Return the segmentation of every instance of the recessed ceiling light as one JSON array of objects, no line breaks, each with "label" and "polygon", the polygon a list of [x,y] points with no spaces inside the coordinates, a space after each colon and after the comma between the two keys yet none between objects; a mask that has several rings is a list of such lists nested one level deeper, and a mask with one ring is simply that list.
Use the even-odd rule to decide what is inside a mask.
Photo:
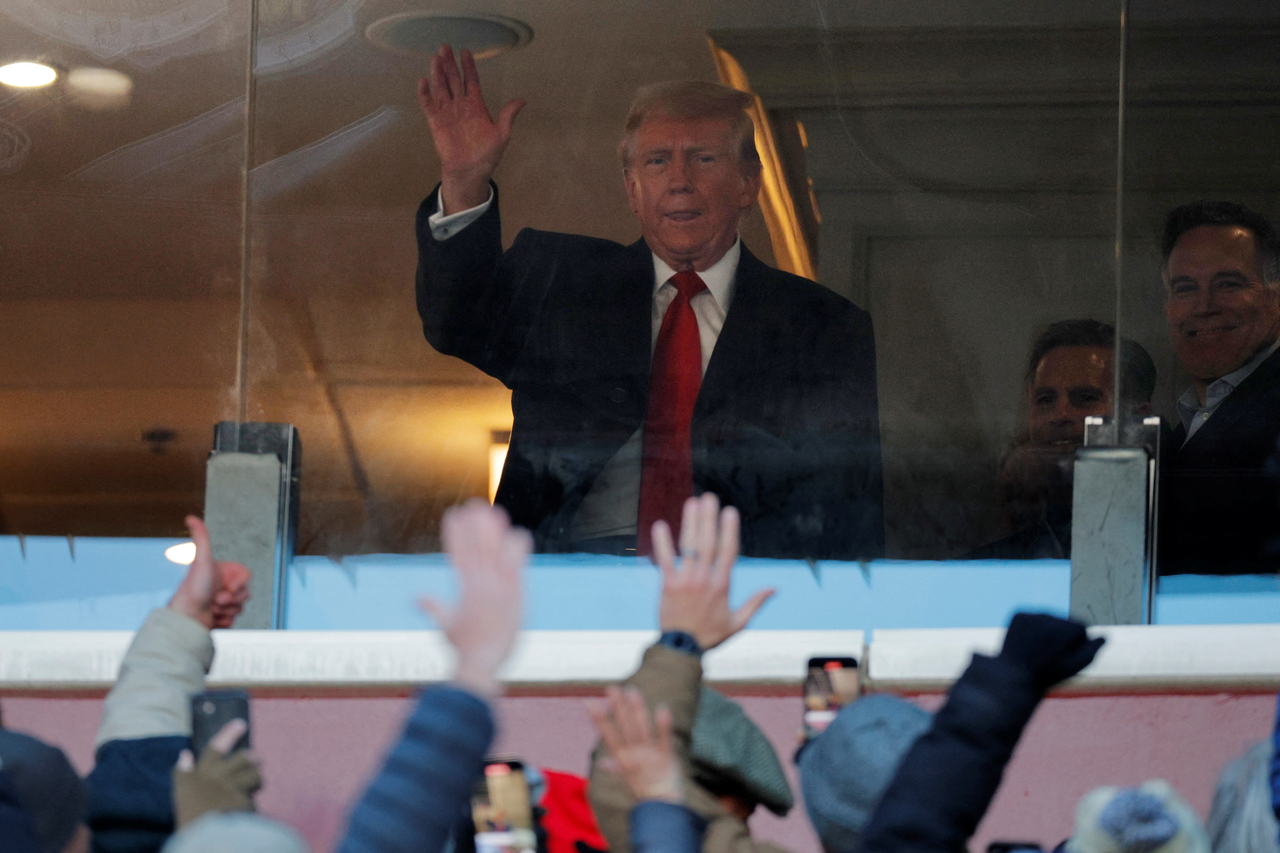
[{"label": "recessed ceiling light", "polygon": [[0,67],[0,83],[19,88],[32,88],[50,85],[57,77],[57,72],[50,66],[32,62],[15,62]]},{"label": "recessed ceiling light", "polygon": [[477,59],[489,58],[522,47],[533,38],[532,28],[520,21],[496,15],[470,14],[465,15],[417,11],[395,14],[376,21],[366,28],[365,36],[373,44],[396,53],[428,57],[434,55],[442,44],[449,44],[456,50],[469,49]]},{"label": "recessed ceiling light", "polygon": [[[79,67],[71,70],[66,79],[66,85],[73,100],[81,106],[95,110],[119,109],[129,105],[133,88],[133,81],[128,75],[112,69],[93,67]],[[166,440],[171,440],[177,436],[171,432]],[[144,440],[150,440],[145,434]]]},{"label": "recessed ceiling light", "polygon": [[185,542],[172,546],[164,551],[165,557],[172,562],[182,565],[189,565],[194,561],[196,554],[196,545],[192,542]]}]

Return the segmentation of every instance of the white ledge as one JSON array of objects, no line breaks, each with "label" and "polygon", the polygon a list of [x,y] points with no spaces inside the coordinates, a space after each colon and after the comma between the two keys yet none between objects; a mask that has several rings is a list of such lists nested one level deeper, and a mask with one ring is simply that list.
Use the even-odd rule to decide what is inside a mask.
[{"label": "white ledge", "polygon": [[[217,631],[214,636],[216,653],[209,684],[269,688],[358,688],[403,686],[445,680],[452,672],[452,651],[439,631]],[[0,632],[0,690],[108,689],[113,682],[132,636],[132,632],[38,632]],[[500,675],[514,685],[600,684],[621,680],[635,671],[643,652],[658,636],[654,631],[526,631],[519,637],[515,651]],[[863,631],[747,631],[706,655],[706,674],[709,681],[798,684],[810,654],[863,654]]]},{"label": "white ledge", "polygon": [[[1216,687],[1250,687],[1273,689],[1280,684],[1280,624],[1259,625],[1151,626],[1109,626],[1090,629],[1090,634],[1108,639],[1093,663],[1066,687],[1077,690],[1152,689],[1212,689]],[[963,672],[974,652],[997,654],[1003,639],[1004,629],[882,629],[875,632],[869,655],[869,679],[885,689],[935,689],[946,686]]]},{"label": "white ledge", "polygon": [[[397,688],[444,680],[452,670],[452,654],[441,633],[434,631],[216,631],[216,657],[209,683],[260,688],[368,689]],[[879,630],[867,646],[862,631],[747,631],[706,655],[706,674],[711,682],[798,686],[810,655],[854,655],[867,661],[869,681],[880,689],[927,691],[944,688],[963,671],[973,652],[996,653],[1004,632],[998,629]],[[1280,685],[1280,625],[1108,627],[1093,630],[1109,638],[1095,662],[1067,688],[1082,690],[1191,690],[1240,687],[1271,690]],[[132,632],[0,632],[0,691],[63,690],[104,690],[113,683]],[[633,672],[644,649],[657,637],[655,631],[529,631],[522,634],[502,676],[509,684],[536,687],[595,685],[616,681]]]}]

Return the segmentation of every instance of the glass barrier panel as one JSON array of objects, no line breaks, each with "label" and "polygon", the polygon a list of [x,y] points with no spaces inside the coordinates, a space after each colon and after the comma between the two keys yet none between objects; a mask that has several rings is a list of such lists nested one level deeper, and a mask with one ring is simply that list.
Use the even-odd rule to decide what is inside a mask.
[{"label": "glass barrier panel", "polygon": [[[33,2],[19,0],[0,7],[0,129],[0,361],[3,373],[0,443],[0,532],[22,536],[170,536],[184,533],[183,518],[203,505],[204,467],[214,423],[233,416],[241,258],[241,191],[249,14],[247,6],[214,0],[120,2],[116,0]],[[14,77],[16,63],[40,63],[52,77],[50,81]]]},{"label": "glass barrier panel", "polygon": [[[696,324],[702,368],[681,475],[741,509],[745,554],[782,559],[943,559],[975,554],[1015,533],[987,556],[1066,557],[1068,527],[1048,508],[1081,427],[1031,418],[1027,364],[1035,337],[1059,320],[1109,321],[1115,300],[1112,249],[1119,36],[1117,9],[1109,1],[996,16],[973,3],[945,11],[883,8],[869,17],[838,5],[708,2],[659,22],[640,7],[617,9],[585,50],[574,4],[503,8],[503,19],[465,20],[383,3],[263,5],[258,22],[247,419],[294,422],[305,446],[300,553],[329,555],[434,550],[443,508],[490,492],[536,535],[541,550],[635,555],[637,532],[665,513],[660,422],[649,361],[668,364],[660,333],[677,287],[655,279],[653,260],[706,267],[722,258],[744,205],[719,185],[704,215],[700,189],[662,187],[633,162],[628,193],[616,149],[636,89],[671,77],[721,83],[748,93],[760,170],[750,176],[752,204],[738,229],[749,256],[687,305],[714,304]],[[492,173],[501,199],[475,227],[433,236],[424,207],[415,246],[412,223],[417,206],[458,158],[449,78],[429,86],[440,116],[434,135],[415,92],[441,39],[476,46],[484,100],[495,117],[512,98],[527,102]],[[610,240],[610,245],[549,237],[523,228]],[[821,290],[766,269],[772,267],[822,282]],[[689,248],[705,225],[715,251]],[[490,481],[502,453],[509,452],[501,486]],[[418,267],[420,317],[408,290]]]},{"label": "glass barrier panel", "polygon": [[1280,121],[1280,11],[1268,5],[1242,2],[1173,5],[1136,0],[1130,4],[1126,158],[1124,282],[1121,315],[1122,332],[1152,356],[1121,374],[1121,397],[1134,412],[1147,409],[1164,420],[1158,539],[1160,571],[1180,589],[1196,582],[1180,575],[1268,575],[1273,587],[1277,568],[1275,539],[1280,526],[1280,492],[1275,476],[1280,357],[1271,358],[1280,329],[1275,233],[1280,168],[1272,155]]}]

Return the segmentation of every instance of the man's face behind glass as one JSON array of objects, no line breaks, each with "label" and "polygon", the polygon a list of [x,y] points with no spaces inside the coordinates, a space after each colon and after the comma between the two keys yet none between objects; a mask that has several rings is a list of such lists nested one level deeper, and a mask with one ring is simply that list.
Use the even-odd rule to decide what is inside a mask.
[{"label": "man's face behind glass", "polygon": [[735,241],[739,219],[756,200],[760,183],[758,170],[744,170],[735,150],[729,120],[714,118],[676,120],[657,115],[648,118],[638,127],[631,142],[631,159],[625,174],[629,202],[649,248],[672,268],[704,270],[722,257]]},{"label": "man's face behind glass", "polygon": [[1114,352],[1111,348],[1092,346],[1065,346],[1050,350],[1040,361],[1028,390],[1030,408],[1029,421],[1029,438],[1032,446],[1073,450],[1084,443],[1084,417],[1110,415],[1112,406],[1113,358]]},{"label": "man's face behind glass", "polygon": [[1175,351],[1183,369],[1195,379],[1209,382],[1238,370],[1275,339],[1280,328],[1280,296],[1262,281],[1253,234],[1249,230],[1235,226],[1199,226],[1183,234],[1174,245],[1167,264],[1168,287],[1166,312]]}]

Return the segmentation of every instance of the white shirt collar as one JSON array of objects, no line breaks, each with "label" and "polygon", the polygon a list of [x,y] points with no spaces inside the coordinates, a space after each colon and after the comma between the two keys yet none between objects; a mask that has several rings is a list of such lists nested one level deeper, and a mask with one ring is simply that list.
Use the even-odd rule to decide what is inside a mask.
[{"label": "white shirt collar", "polygon": [[1280,338],[1240,368],[1214,381],[1207,386],[1205,405],[1201,406],[1194,387],[1188,388],[1177,402],[1180,417],[1184,425],[1190,430],[1191,422],[1200,411],[1213,412],[1222,401],[1231,393],[1269,357],[1280,347]]},{"label": "white shirt collar", "polygon": [[[733,244],[720,260],[707,269],[698,273],[710,293],[722,310],[727,312],[732,296],[734,277],[741,255],[741,240],[736,238]],[[654,253],[653,258],[655,274],[654,293],[677,273]]]}]

